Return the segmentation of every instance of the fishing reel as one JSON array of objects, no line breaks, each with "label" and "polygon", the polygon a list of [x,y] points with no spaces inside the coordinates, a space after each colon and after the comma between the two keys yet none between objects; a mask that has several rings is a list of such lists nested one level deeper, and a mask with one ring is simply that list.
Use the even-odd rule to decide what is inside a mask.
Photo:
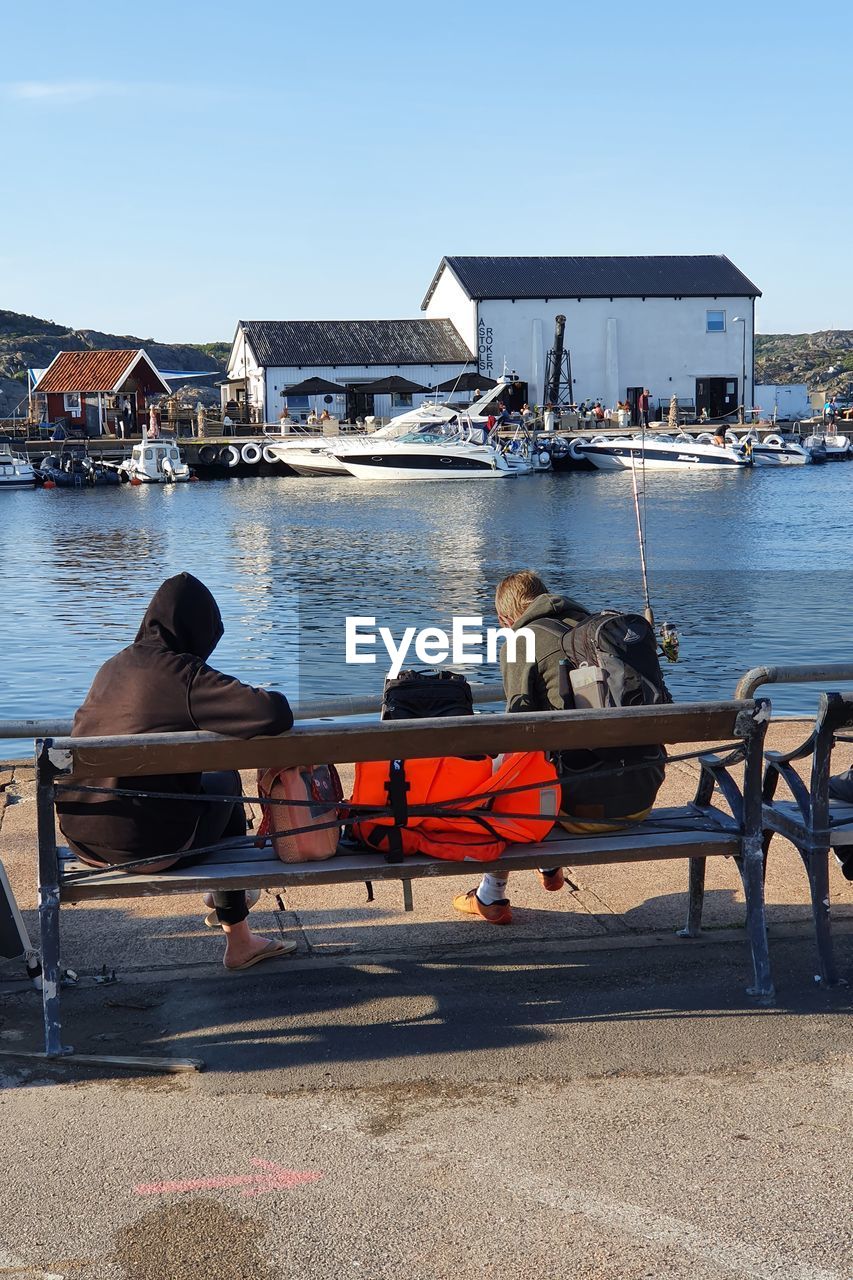
[{"label": "fishing reel", "polygon": [[665,620],[660,628],[660,645],[663,656],[671,663],[677,662],[679,658],[680,637],[677,628]]}]

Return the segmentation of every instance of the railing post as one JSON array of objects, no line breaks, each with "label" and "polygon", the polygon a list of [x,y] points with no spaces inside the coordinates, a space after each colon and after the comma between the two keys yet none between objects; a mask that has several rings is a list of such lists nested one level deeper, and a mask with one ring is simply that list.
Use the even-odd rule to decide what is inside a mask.
[{"label": "railing post", "polygon": [[764,894],[764,856],[762,818],[762,792],[763,748],[771,705],[765,700],[757,700],[745,741],[745,760],[744,765],[742,854],[739,865],[746,901],[746,924],[752,955],[755,981],[753,986],[747,989],[747,994],[758,997],[766,1004],[773,1000],[774,992],[769,955]]},{"label": "railing post", "polygon": [[59,865],[56,838],[54,780],[56,770],[50,758],[51,739],[39,739],[36,743],[35,763],[37,788],[36,799],[38,852],[39,912],[42,971],[42,989],[45,1054],[50,1058],[71,1052],[61,1043],[60,996],[60,950],[59,921],[60,904]]}]

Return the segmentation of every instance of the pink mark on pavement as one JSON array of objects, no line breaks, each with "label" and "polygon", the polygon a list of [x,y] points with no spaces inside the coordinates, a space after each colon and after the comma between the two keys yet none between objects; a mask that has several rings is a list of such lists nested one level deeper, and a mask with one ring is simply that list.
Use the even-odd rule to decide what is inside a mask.
[{"label": "pink mark on pavement", "polygon": [[264,1171],[251,1174],[134,1184],[133,1191],[139,1195],[156,1195],[206,1190],[241,1188],[243,1196],[250,1197],[276,1190],[287,1189],[317,1181],[323,1177],[323,1173],[308,1171],[298,1171],[286,1169],[271,1161],[252,1157],[250,1162],[256,1169]]}]

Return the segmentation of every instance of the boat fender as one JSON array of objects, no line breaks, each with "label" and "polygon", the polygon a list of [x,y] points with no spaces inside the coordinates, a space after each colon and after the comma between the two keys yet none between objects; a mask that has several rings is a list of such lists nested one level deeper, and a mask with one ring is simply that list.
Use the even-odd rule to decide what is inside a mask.
[{"label": "boat fender", "polygon": [[220,451],[219,456],[219,460],[230,468],[236,467],[240,462],[240,454],[236,447],[232,445],[226,445]]},{"label": "boat fender", "polygon": [[278,457],[269,445],[263,447],[262,454],[264,461],[269,464],[273,464],[279,461]]},{"label": "boat fender", "polygon": [[575,461],[580,461],[585,458],[585,454],[584,450],[589,441],[582,437],[571,440],[568,446],[568,452],[570,457]]},{"label": "boat fender", "polygon": [[606,444],[610,443],[608,437],[599,435],[592,438],[591,442],[593,445],[597,445]]},{"label": "boat fender", "polygon": [[138,475],[133,475],[130,479],[130,484],[137,486],[141,486],[143,482]]},{"label": "boat fender", "polygon": [[251,465],[255,465],[261,461],[263,455],[260,447],[256,442],[251,441],[243,445],[241,452],[242,461],[246,464]]},{"label": "boat fender", "polygon": [[765,437],[764,444],[779,448],[785,448],[785,443],[779,435],[772,434]]},{"label": "boat fender", "polygon": [[539,464],[544,467],[550,462],[550,454],[546,450],[542,450],[538,456]]},{"label": "boat fender", "polygon": [[707,432],[703,432],[696,436],[696,443],[703,444],[713,444],[713,438],[711,434]]},{"label": "boat fender", "polygon": [[43,488],[48,489],[56,489],[56,482],[51,479],[46,479],[43,484]]},{"label": "boat fender", "polygon": [[198,459],[200,463],[207,465],[215,464],[218,457],[218,453],[216,447],[210,444],[206,444],[201,447],[199,451]]}]

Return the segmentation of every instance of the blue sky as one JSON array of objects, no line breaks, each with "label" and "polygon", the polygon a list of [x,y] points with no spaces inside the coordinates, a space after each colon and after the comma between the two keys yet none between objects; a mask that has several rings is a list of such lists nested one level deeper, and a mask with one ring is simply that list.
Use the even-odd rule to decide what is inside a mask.
[{"label": "blue sky", "polygon": [[727,253],[764,292],[757,325],[763,333],[853,327],[851,122],[853,7],[838,0],[803,5],[784,0],[575,4],[573,0],[389,2],[382,0],[225,4],[215,0],[150,0],[142,7],[92,0],[4,5],[0,112],[4,178],[0,212],[0,306],[79,326],[174,341],[230,338],[237,319],[414,316],[442,254]]}]

